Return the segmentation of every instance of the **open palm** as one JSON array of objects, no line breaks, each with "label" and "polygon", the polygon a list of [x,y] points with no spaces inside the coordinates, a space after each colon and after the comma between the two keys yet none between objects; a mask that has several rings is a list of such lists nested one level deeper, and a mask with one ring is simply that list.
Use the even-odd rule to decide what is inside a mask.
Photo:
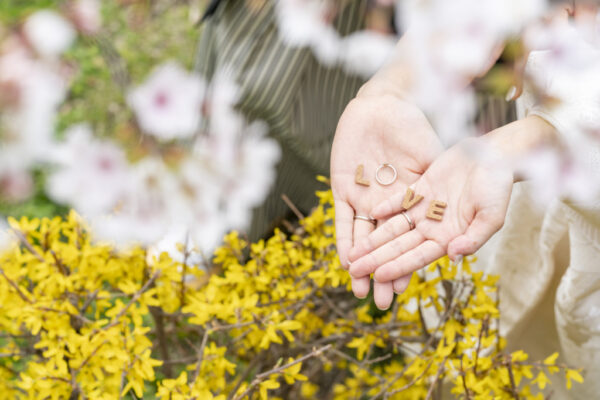
[{"label": "open palm", "polygon": [[[343,265],[347,266],[351,249],[356,241],[367,236],[375,227],[371,222],[360,219],[353,219],[355,215],[368,217],[373,208],[387,198],[398,192],[403,192],[407,186],[417,181],[422,174],[442,151],[442,147],[435,133],[425,117],[417,107],[394,96],[384,95],[380,96],[359,96],[348,105],[339,122],[332,148],[331,163],[331,180],[336,212],[336,225],[338,252]],[[377,167],[385,163],[393,165],[397,172],[397,178],[394,183],[388,186],[379,185],[374,177]],[[391,303],[393,296],[392,283],[383,285],[375,284],[375,303],[385,309]],[[359,297],[366,297],[370,286],[369,277],[365,276],[360,279],[353,279],[353,292]],[[357,167],[363,165],[363,179],[369,182],[369,187],[355,183]],[[391,170],[382,171],[382,178],[390,178],[383,173],[391,173]]]},{"label": "open palm", "polygon": [[[359,259],[354,262],[350,271],[355,279],[374,273],[375,280],[379,282],[388,282],[411,273],[447,254],[452,258],[462,255],[471,254],[481,247],[503,224],[513,184],[513,173],[509,170],[495,167],[479,162],[471,153],[478,139],[469,139],[451,148],[438,158],[414,185],[415,193],[423,196],[423,200],[406,212],[416,223],[416,229],[402,234],[402,218],[393,217],[357,245],[353,252]],[[380,218],[401,213],[404,192],[397,193],[385,200],[372,210],[372,216]],[[446,203],[442,221],[430,219],[426,216],[432,199]]]}]

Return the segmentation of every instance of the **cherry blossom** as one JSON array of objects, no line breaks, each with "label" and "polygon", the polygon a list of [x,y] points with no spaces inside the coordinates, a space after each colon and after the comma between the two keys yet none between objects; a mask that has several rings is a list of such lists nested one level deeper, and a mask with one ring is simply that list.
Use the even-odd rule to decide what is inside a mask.
[{"label": "cherry blossom", "polygon": [[276,16],[279,33],[283,41],[291,47],[309,47],[321,64],[328,66],[340,65],[350,73],[369,78],[381,67],[393,51],[397,40],[395,36],[372,32],[357,32],[346,37],[341,37],[330,22],[335,14],[335,2],[320,0],[282,0],[276,2]]},{"label": "cherry blossom", "polygon": [[67,134],[67,140],[56,147],[53,153],[54,160],[57,166],[50,176],[47,183],[47,192],[51,198],[60,203],[70,204],[83,215],[92,217],[109,212],[126,196],[131,180],[128,162],[122,149],[111,142],[94,139],[91,129],[85,125],[79,125],[70,128]]},{"label": "cherry blossom", "polygon": [[80,32],[88,35],[97,33],[100,29],[102,20],[100,10],[100,0],[74,0],[69,5],[69,15],[75,25]]},{"label": "cherry blossom", "polygon": [[76,33],[70,22],[61,15],[56,12],[49,10],[42,10],[36,12],[27,19],[23,26],[23,31],[30,44],[41,56],[48,57],[56,57],[60,55],[70,47],[76,38]]},{"label": "cherry blossom", "polygon": [[32,57],[30,53],[19,43],[13,42],[6,53],[0,57],[0,88],[8,88],[2,92],[9,95],[4,101],[7,112],[0,114],[0,123],[4,132],[2,141],[0,145],[1,165],[12,168],[28,168],[35,162],[44,160],[48,147],[52,144],[56,112],[66,95],[67,85],[64,77],[52,67]]},{"label": "cherry blossom", "polygon": [[393,36],[370,31],[359,31],[348,36],[343,39],[340,44],[340,61],[345,70],[349,72],[366,78],[370,77],[385,64],[393,53],[395,46],[397,42],[397,38]]},{"label": "cherry blossom", "polygon": [[156,68],[144,83],[130,91],[127,97],[128,103],[135,113],[139,126],[144,132],[166,141],[175,139],[190,138],[199,128],[202,104],[205,88],[203,80],[197,76],[186,71],[175,62],[168,62]]}]

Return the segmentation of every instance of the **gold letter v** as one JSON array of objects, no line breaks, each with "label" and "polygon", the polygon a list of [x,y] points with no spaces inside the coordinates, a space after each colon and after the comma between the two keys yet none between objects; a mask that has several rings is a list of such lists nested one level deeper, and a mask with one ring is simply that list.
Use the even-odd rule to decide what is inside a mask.
[{"label": "gold letter v", "polygon": [[415,193],[412,189],[408,188],[402,202],[402,207],[405,211],[411,208],[418,203],[423,199],[423,196],[416,194]]}]

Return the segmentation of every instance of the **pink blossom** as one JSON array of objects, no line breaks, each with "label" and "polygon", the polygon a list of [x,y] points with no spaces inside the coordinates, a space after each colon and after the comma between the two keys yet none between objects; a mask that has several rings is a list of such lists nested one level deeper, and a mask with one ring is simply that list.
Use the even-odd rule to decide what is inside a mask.
[{"label": "pink blossom", "polygon": [[111,142],[94,139],[90,128],[85,125],[79,125],[71,128],[67,133],[67,140],[56,148],[53,153],[54,160],[57,166],[50,176],[47,183],[47,191],[50,197],[58,202],[70,205],[86,216],[93,217],[111,212],[126,195],[131,185],[131,178],[128,163],[122,150]]},{"label": "pink blossom", "polygon": [[74,0],[69,5],[69,15],[76,27],[83,33],[89,35],[97,33],[100,30],[102,21],[100,9],[100,0]]},{"label": "pink blossom", "polygon": [[142,85],[131,90],[127,97],[128,104],[132,107],[140,126],[143,131],[161,140],[169,140],[187,138],[191,137],[197,130],[200,124],[202,103],[205,89],[205,85],[202,79],[186,71],[176,63],[170,62],[156,68]]}]

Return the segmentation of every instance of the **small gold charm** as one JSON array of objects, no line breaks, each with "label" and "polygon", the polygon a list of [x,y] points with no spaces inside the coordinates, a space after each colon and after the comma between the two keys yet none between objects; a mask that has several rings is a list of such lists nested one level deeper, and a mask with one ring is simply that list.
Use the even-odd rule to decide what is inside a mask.
[{"label": "small gold charm", "polygon": [[402,202],[402,207],[405,211],[408,210],[418,203],[423,199],[423,196],[416,194],[415,193],[412,189],[408,188]]},{"label": "small gold charm", "polygon": [[363,176],[364,168],[364,164],[359,164],[356,170],[355,177],[355,183],[356,183],[363,186],[370,186],[370,181],[364,179],[364,174]]},{"label": "small gold charm", "polygon": [[430,203],[430,205],[426,215],[428,217],[427,218],[439,221],[442,221],[444,212],[447,205],[446,203],[439,201],[435,200]]}]

